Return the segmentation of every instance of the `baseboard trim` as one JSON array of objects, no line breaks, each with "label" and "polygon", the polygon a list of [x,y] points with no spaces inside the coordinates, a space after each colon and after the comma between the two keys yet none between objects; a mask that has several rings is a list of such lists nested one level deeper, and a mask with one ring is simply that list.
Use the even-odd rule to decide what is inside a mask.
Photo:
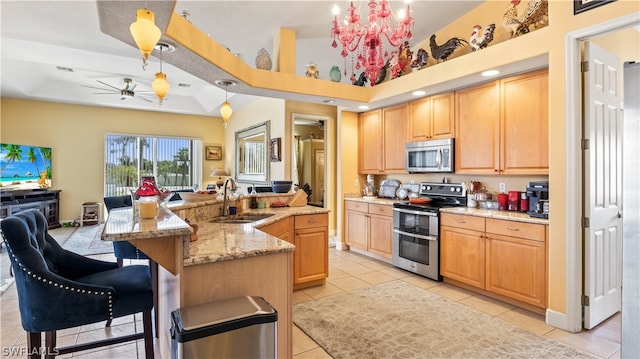
[{"label": "baseboard trim", "polygon": [[566,314],[549,309],[546,310],[545,320],[546,324],[570,332],[577,332],[581,330],[573,331],[568,328],[568,319]]}]

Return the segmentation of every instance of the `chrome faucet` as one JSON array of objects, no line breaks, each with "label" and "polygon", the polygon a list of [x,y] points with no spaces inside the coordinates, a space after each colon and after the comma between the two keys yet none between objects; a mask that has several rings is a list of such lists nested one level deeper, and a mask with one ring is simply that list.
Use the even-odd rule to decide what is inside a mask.
[{"label": "chrome faucet", "polygon": [[224,196],[223,203],[222,216],[226,216],[229,214],[228,201],[228,195],[227,186],[230,181],[231,183],[231,191],[235,191],[237,190],[237,186],[235,181],[230,177],[229,177],[225,180],[224,185]]}]

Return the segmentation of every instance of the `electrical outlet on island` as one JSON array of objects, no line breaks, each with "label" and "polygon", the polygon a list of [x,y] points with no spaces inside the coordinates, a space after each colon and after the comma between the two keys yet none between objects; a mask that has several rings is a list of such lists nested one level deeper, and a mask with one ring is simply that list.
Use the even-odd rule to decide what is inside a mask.
[{"label": "electrical outlet on island", "polygon": [[506,184],[504,182],[500,182],[499,185],[499,189],[500,193],[506,193]]}]

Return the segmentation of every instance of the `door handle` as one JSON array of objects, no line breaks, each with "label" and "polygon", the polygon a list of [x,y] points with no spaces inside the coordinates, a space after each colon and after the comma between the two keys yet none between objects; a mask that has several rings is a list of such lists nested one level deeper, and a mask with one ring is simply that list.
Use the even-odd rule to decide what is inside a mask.
[{"label": "door handle", "polygon": [[621,211],[620,210],[617,214],[617,218],[623,218],[623,212]]}]

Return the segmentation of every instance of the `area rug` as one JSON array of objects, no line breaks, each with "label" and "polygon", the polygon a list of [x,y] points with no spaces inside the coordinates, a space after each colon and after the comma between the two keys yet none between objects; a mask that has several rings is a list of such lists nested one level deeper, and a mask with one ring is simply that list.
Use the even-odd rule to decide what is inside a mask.
[{"label": "area rug", "polygon": [[93,255],[113,252],[113,244],[109,241],[101,241],[101,235],[105,224],[95,225],[78,227],[65,241],[61,243],[62,247],[70,251],[83,255]]},{"label": "area rug", "polygon": [[293,308],[293,322],[334,358],[550,358],[593,358],[593,356],[553,340],[526,331],[500,319],[398,280],[372,287],[356,290],[297,304]]}]

